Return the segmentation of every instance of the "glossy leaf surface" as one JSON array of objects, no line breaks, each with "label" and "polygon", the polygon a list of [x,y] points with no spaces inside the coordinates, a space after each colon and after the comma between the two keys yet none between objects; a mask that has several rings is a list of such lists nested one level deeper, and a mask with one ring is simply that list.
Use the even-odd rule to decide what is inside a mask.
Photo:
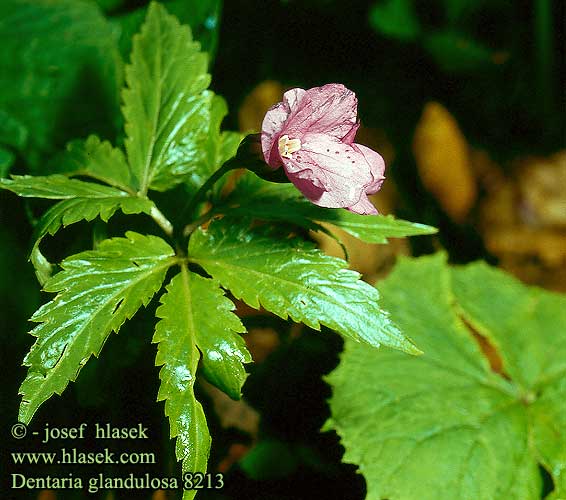
[{"label": "glossy leaf surface", "polygon": [[19,415],[20,420],[27,424],[41,404],[54,394],[61,394],[69,382],[75,380],[80,370],[92,354],[98,356],[107,337],[113,331],[117,332],[125,321],[133,316],[142,305],[147,305],[156,291],[160,289],[167,269],[175,263],[173,250],[160,238],[129,232],[126,238],[116,238],[103,241],[97,250],[83,252],[67,258],[61,264],[62,270],[45,283],[44,290],[56,294],[55,298],[38,309],[30,320],[39,323],[30,333],[38,338],[23,362],[29,368],[27,376],[20,388],[20,393],[23,397]]},{"label": "glossy leaf surface", "polygon": [[[194,385],[201,352],[203,373],[209,380],[234,398],[239,398],[242,385],[246,376],[243,363],[252,361],[243,340],[237,333],[244,330],[240,320],[231,312],[234,306],[224,295],[216,282],[188,271],[183,265],[181,271],[173,278],[161,300],[162,304],[156,312],[159,318],[153,342],[160,344],[155,364],[162,367],[160,373],[161,384],[157,400],[165,400],[165,412],[170,421],[171,437],[176,439],[176,456],[182,463],[183,472],[206,472],[211,441],[202,407],[195,397]],[[193,498],[196,491],[186,491],[184,498]]]},{"label": "glossy leaf surface", "polygon": [[227,219],[211,225],[208,231],[199,230],[193,234],[189,246],[190,259],[201,266],[235,296],[255,308],[263,307],[284,319],[288,317],[317,330],[323,324],[348,337],[377,347],[382,344],[415,354],[420,351],[406,339],[378,305],[379,295],[375,289],[359,279],[359,273],[345,269],[347,264],[342,260],[327,256],[308,243],[300,240],[286,240],[258,229],[253,230]]},{"label": "glossy leaf surface", "polygon": [[126,146],[127,156],[137,188],[143,194],[150,188],[164,190],[184,180],[193,167],[186,157],[186,149],[192,147],[191,130],[201,127],[208,113],[211,93],[205,91],[211,79],[207,72],[207,55],[200,51],[199,43],[193,42],[189,26],[181,26],[178,20],[166,12],[165,8],[156,3],[151,3],[140,33],[134,36],[131,63],[126,69],[127,88],[123,92],[123,113],[126,120]]}]

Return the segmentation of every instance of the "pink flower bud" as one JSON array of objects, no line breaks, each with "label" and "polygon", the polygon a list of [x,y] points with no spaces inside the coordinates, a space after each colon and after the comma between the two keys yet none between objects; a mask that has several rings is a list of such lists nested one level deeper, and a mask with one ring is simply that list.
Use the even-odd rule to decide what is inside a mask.
[{"label": "pink flower bud", "polygon": [[276,169],[282,166],[291,182],[312,202],[319,206],[333,208],[342,207],[359,214],[378,214],[366,195],[376,193],[383,183],[385,165],[382,157],[373,150],[353,142],[359,125],[357,119],[357,99],[354,93],[340,84],[328,84],[307,90],[296,88],[285,93],[282,101],[268,110],[263,121],[261,138],[262,150],[265,160],[271,168]]}]

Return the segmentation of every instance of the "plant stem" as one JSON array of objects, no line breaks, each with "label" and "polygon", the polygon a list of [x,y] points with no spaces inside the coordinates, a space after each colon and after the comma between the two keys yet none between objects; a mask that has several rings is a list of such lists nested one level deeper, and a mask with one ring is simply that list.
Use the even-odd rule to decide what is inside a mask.
[{"label": "plant stem", "polygon": [[[195,194],[181,211],[178,219],[181,220],[188,215],[192,214],[198,205],[198,204],[202,202],[207,193],[218,180],[229,171],[239,168],[240,162],[234,157],[223,164],[223,166],[213,173]],[[189,224],[189,226],[193,225],[194,224]]]},{"label": "plant stem", "polygon": [[213,208],[198,218],[194,221],[184,227],[182,235],[183,237],[187,237],[199,226],[213,218],[217,214]]},{"label": "plant stem", "polygon": [[173,235],[174,229],[172,224],[158,208],[155,205],[151,207],[150,215],[153,219],[161,228],[167,236],[172,237]]}]

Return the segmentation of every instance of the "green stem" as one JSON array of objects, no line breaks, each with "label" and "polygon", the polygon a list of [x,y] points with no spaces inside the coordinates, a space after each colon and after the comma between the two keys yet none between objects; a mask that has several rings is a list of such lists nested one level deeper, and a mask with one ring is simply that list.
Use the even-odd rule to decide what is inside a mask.
[{"label": "green stem", "polygon": [[198,218],[194,221],[184,227],[183,231],[182,236],[186,238],[198,227],[213,218],[216,214],[215,209],[213,208]]},{"label": "green stem", "polygon": [[203,201],[207,193],[220,178],[228,172],[235,169],[240,168],[240,161],[235,157],[222,164],[224,165],[211,175],[211,176],[201,187],[193,197],[181,211],[178,219],[181,220],[187,216],[192,214],[200,203]]},{"label": "green stem", "polygon": [[161,228],[167,236],[172,237],[173,235],[174,229],[172,224],[158,208],[155,205],[151,207],[150,215],[153,219]]}]

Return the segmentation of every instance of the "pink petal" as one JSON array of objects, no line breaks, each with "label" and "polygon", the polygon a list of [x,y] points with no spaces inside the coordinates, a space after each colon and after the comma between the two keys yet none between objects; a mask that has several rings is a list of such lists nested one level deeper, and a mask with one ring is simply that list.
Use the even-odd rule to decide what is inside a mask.
[{"label": "pink petal", "polygon": [[289,117],[292,112],[293,108],[297,108],[306,91],[300,88],[295,88],[284,93],[283,101],[271,107],[267,112],[263,120],[261,137],[262,149],[265,161],[273,168],[278,168],[281,164],[281,159],[278,150],[277,143],[285,122]]},{"label": "pink petal", "polygon": [[308,134],[303,137],[300,150],[293,153],[290,158],[283,158],[283,164],[289,178],[305,196],[317,205],[325,207],[349,207],[356,206],[365,194],[367,188],[374,185],[375,179],[364,153],[350,145],[343,143],[324,134]]},{"label": "pink petal", "polygon": [[340,84],[328,84],[321,87],[317,87],[307,90],[300,100],[291,108],[291,113],[283,127],[282,132],[292,138],[300,138],[307,133],[323,133],[339,140],[348,137],[351,143],[357,127],[357,99],[354,93]]},{"label": "pink petal", "polygon": [[385,163],[381,155],[366,146],[354,143],[352,147],[364,157],[367,164],[368,164],[373,180],[366,188],[365,192],[368,194],[373,194],[379,191],[385,179],[384,173],[385,169]]},{"label": "pink petal", "polygon": [[377,215],[378,213],[377,209],[373,205],[368,198],[366,194],[362,194],[362,196],[357,204],[345,208],[350,211],[358,214],[365,215]]}]

